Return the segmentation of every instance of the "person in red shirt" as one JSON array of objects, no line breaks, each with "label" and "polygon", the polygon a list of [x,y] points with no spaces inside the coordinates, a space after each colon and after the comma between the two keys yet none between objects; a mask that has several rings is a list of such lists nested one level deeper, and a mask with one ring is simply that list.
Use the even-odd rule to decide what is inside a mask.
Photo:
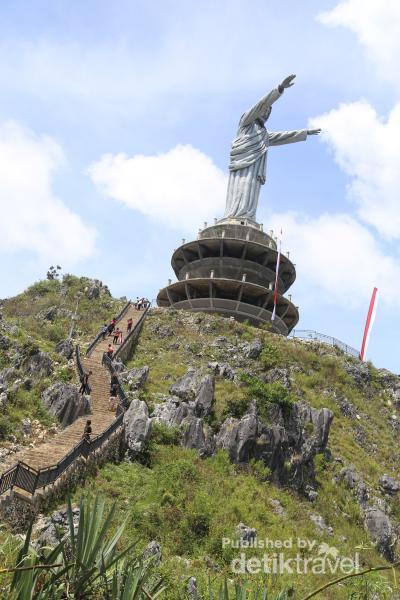
[{"label": "person in red shirt", "polygon": [[108,358],[112,358],[114,350],[111,344],[109,344],[107,351],[107,355],[110,357]]}]

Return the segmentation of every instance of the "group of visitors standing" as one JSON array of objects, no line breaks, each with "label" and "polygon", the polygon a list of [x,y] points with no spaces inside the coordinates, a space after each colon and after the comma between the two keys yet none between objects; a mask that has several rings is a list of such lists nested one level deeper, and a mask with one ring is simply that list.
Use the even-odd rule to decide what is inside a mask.
[{"label": "group of visitors standing", "polygon": [[150,307],[150,301],[146,298],[142,297],[140,300],[138,296],[134,305],[137,311],[138,310],[145,310],[149,305]]}]

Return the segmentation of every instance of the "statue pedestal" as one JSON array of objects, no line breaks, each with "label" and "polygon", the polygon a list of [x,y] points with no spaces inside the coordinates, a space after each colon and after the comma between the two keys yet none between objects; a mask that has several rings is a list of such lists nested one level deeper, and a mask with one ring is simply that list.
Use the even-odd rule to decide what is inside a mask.
[{"label": "statue pedestal", "polygon": [[160,290],[157,299],[158,306],[204,312],[215,312],[225,316],[231,316],[240,321],[247,320],[257,326],[269,323],[272,330],[287,336],[297,323],[299,318],[298,309],[282,295],[289,289],[296,277],[294,264],[285,256],[281,255],[278,285],[278,298],[275,321],[271,321],[273,306],[273,290],[278,251],[275,240],[262,230],[262,225],[247,219],[222,219],[214,225],[199,231],[198,238],[182,245],[174,252],[171,263],[177,277],[178,281]]}]

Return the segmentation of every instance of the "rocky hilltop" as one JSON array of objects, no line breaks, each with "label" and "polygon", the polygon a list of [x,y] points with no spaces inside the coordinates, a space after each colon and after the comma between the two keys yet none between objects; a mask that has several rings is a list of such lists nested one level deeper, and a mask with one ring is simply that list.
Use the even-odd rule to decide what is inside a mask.
[{"label": "rocky hilltop", "polygon": [[[233,579],[231,562],[241,554],[237,546],[221,543],[225,539],[245,541],[270,539],[271,543],[286,543],[286,557],[296,556],[295,539],[309,540],[315,546],[348,558],[359,552],[361,567],[390,565],[396,561],[400,518],[399,437],[400,423],[400,377],[348,356],[332,346],[283,338],[268,331],[217,316],[151,308],[131,360],[115,365],[131,402],[125,414],[121,462],[107,464],[87,480],[85,489],[72,490],[76,498],[91,490],[118,504],[118,521],[127,517],[126,544],[137,538],[142,549],[157,548],[158,568],[167,582],[166,598],[203,597],[210,578],[211,588],[226,577]],[[68,276],[60,281],[39,282],[18,297],[3,301],[0,325],[0,468],[18,448],[46,440],[57,430],[90,411],[90,397],[81,397],[77,392],[72,353],[75,341],[85,346],[103,323],[120,310],[124,300],[113,300],[107,287],[96,281]],[[354,580],[325,593],[324,598],[396,598],[391,574],[371,574],[367,581]],[[294,573],[268,577],[268,584],[276,593],[285,586],[296,593],[314,589],[321,583],[321,575],[311,573],[306,580]],[[34,529],[46,544],[63,512],[61,506],[40,517]],[[0,541],[10,548],[17,542],[6,528],[0,531]],[[265,550],[253,547],[249,556],[261,556]]]}]

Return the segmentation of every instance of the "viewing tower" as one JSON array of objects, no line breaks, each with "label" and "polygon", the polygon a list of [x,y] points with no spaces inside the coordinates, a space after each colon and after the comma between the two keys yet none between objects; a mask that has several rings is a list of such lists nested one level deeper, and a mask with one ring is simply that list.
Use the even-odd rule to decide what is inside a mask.
[{"label": "viewing tower", "polygon": [[293,283],[296,277],[295,266],[287,256],[281,255],[278,282],[278,296],[275,319],[271,321],[273,309],[274,286],[278,253],[276,242],[272,236],[263,232],[262,225],[248,219],[226,218],[200,230],[197,239],[189,242],[182,241],[182,245],[174,251],[171,262],[177,281],[160,290],[157,299],[158,306],[206,312],[213,312],[232,317],[240,321],[247,320],[257,326],[268,323],[273,331],[287,336],[297,323],[299,318],[298,309],[284,295]]}]

